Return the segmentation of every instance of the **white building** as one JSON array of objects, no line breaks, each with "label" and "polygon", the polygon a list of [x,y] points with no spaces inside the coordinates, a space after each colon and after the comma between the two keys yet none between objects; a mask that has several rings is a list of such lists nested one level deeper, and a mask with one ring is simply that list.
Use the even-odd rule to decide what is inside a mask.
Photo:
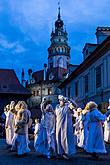
[{"label": "white building", "polygon": [[103,102],[103,106],[106,105],[107,107],[106,103],[108,103],[108,99],[110,98],[110,35],[110,27],[98,27],[97,30],[96,34],[97,38],[97,44],[86,44],[83,50],[84,60],[79,66],[76,70],[74,70],[70,76],[62,83],[61,83],[59,87],[62,91],[63,94],[68,97],[73,98],[78,101],[79,105],[83,105],[90,100],[93,100],[102,105],[102,101]]}]

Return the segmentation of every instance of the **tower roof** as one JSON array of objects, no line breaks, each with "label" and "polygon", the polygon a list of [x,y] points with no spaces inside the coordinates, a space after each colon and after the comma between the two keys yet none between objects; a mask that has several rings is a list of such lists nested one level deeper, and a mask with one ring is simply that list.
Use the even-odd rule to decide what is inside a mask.
[{"label": "tower roof", "polygon": [[58,18],[56,22],[55,21],[55,26],[56,28],[60,28],[63,27],[64,24],[62,20],[61,20],[60,7],[59,5],[58,10]]}]

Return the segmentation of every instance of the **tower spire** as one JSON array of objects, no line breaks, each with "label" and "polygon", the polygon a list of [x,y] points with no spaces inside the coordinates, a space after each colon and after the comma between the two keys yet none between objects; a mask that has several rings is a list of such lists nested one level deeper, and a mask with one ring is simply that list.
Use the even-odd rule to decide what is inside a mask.
[{"label": "tower spire", "polygon": [[60,12],[60,2],[58,2],[58,19],[62,18],[61,17]]}]

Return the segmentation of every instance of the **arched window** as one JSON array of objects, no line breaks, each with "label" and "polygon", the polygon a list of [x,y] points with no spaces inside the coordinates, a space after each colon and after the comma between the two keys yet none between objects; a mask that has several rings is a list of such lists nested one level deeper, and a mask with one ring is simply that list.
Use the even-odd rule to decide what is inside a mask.
[{"label": "arched window", "polygon": [[64,65],[64,59],[61,57],[59,57],[57,61],[57,65],[58,67],[62,67],[63,69]]}]

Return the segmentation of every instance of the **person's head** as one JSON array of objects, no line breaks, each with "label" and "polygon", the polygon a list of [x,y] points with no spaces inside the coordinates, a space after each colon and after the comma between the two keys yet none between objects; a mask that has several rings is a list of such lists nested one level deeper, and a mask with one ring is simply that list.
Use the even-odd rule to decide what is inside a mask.
[{"label": "person's head", "polygon": [[4,112],[8,111],[7,110],[5,106],[4,108]]},{"label": "person's head", "polygon": [[59,95],[58,97],[61,108],[62,107],[65,105],[65,97],[63,95]]},{"label": "person's head", "polygon": [[25,101],[20,101],[19,106],[20,106],[20,110],[24,110],[28,109],[28,107]]},{"label": "person's head", "polygon": [[89,106],[88,103],[87,103],[84,109],[85,110],[89,110]]},{"label": "person's head", "polygon": [[80,108],[78,108],[77,111],[78,116],[80,116],[82,113],[82,109]]},{"label": "person's head", "polygon": [[98,108],[98,106],[95,102],[91,101],[88,103],[88,107],[90,111],[91,110]]},{"label": "person's head", "polygon": [[18,111],[20,110],[20,102],[18,102],[15,106],[15,110]]},{"label": "person's head", "polygon": [[10,104],[6,105],[6,111],[8,112],[10,109],[10,105],[8,105]]},{"label": "person's head", "polygon": [[83,115],[86,115],[89,111],[89,107],[87,102],[86,107],[85,105],[83,112],[82,110]]},{"label": "person's head", "polygon": [[11,101],[10,106],[10,110],[13,110],[15,107],[15,101]]},{"label": "person's head", "polygon": [[45,102],[47,100],[46,97],[43,97],[42,102]]},{"label": "person's head", "polygon": [[53,108],[51,104],[48,104],[46,107],[46,112],[53,112]]},{"label": "person's head", "polygon": [[39,118],[35,118],[35,124],[38,123],[40,123],[40,119]]}]

